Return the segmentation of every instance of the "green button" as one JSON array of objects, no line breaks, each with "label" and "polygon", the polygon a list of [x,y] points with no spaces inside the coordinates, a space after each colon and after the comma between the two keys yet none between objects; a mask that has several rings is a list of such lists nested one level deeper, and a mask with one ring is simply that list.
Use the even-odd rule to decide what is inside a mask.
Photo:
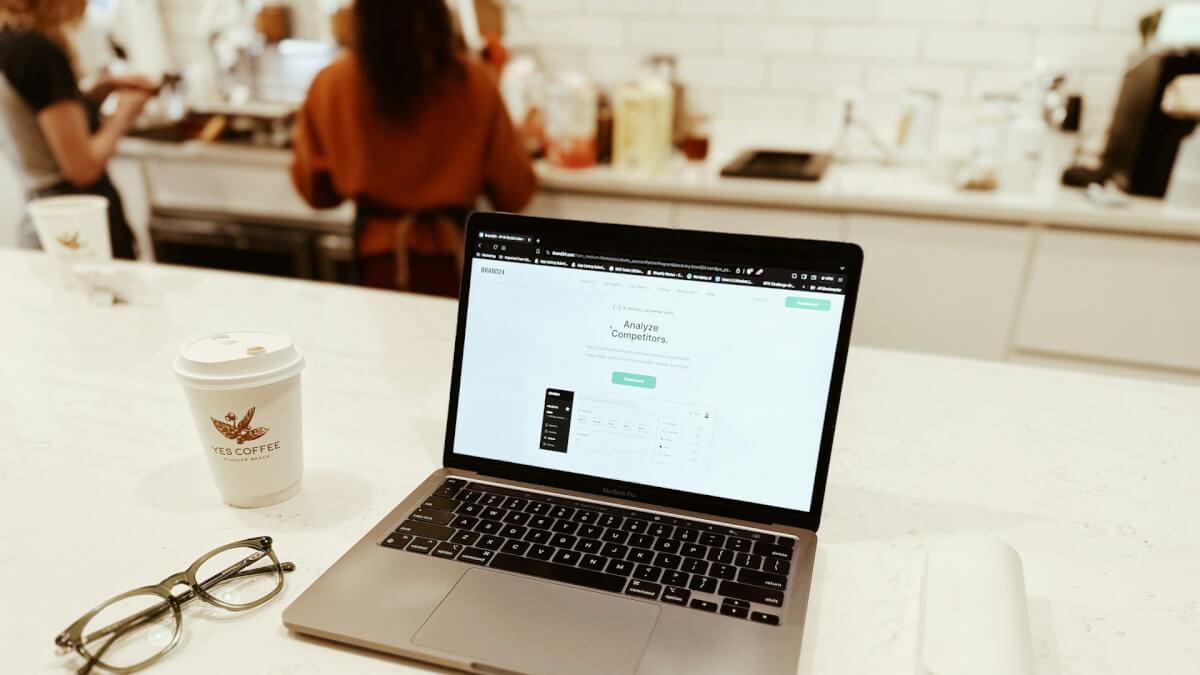
[{"label": "green button", "polygon": [[616,371],[612,373],[612,383],[619,385],[650,389],[655,389],[657,380],[654,376],[645,375]]},{"label": "green button", "polygon": [[789,308],[805,309],[817,311],[829,311],[831,308],[831,301],[827,299],[807,298],[803,297],[791,296],[786,298],[785,306]]}]

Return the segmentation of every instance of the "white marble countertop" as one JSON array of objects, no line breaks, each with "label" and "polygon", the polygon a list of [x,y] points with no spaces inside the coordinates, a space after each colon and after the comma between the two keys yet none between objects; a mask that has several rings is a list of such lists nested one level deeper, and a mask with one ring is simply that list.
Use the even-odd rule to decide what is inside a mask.
[{"label": "white marble countertop", "polygon": [[[52,637],[92,605],[120,591],[161,580],[219,544],[254,535],[272,535],[282,558],[297,563],[281,599],[233,620],[189,609],[183,643],[151,673],[389,673],[425,667],[292,636],[280,624],[281,610],[440,462],[455,315],[454,302],[331,285],[152,265],[129,265],[144,287],[132,304],[101,308],[51,285],[53,276],[41,254],[0,250],[0,290],[7,320],[0,341],[0,620],[6,673],[67,672],[69,657],[56,657]],[[1193,673],[1200,660],[1199,499],[1200,388],[854,347],[850,354],[800,673],[912,673],[924,550],[944,536],[968,533],[1002,537],[1024,557],[1038,673],[1086,674]],[[306,475],[303,492],[284,504],[257,510],[223,507],[206,470],[184,398],[169,364],[186,338],[232,327],[267,327],[293,335],[305,351]]]},{"label": "white marble countertop", "polygon": [[[1125,206],[1105,207],[1091,202],[1082,190],[1058,186],[1060,167],[1048,162],[1029,191],[968,192],[954,188],[947,176],[933,176],[930,170],[865,162],[835,162],[820,183],[722,177],[719,170],[741,149],[754,146],[755,137],[740,131],[715,145],[708,161],[694,166],[679,161],[661,175],[643,175],[601,166],[585,169],[559,169],[541,161],[536,164],[542,192],[749,206],[896,215],[1055,226],[1200,239],[1200,209],[1178,207],[1158,199],[1130,198]],[[124,138],[119,147],[124,157],[246,164],[287,170],[291,151],[231,144],[191,142],[174,144]]]}]

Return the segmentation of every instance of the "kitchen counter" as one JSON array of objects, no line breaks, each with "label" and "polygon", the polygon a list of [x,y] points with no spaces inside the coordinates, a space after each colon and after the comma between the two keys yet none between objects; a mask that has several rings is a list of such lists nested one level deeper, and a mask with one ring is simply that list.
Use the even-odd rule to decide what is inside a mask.
[{"label": "kitchen counter", "polygon": [[[1200,210],[1173,206],[1156,199],[1131,198],[1126,206],[1102,207],[1089,201],[1082,190],[1058,186],[1056,166],[1045,167],[1031,191],[972,192],[955,189],[946,178],[935,178],[926,171],[908,167],[858,162],[833,164],[822,181],[814,183],[721,177],[718,170],[732,155],[732,150],[716,153],[710,162],[692,166],[679,162],[662,175],[650,176],[620,171],[604,166],[580,170],[560,169],[539,161],[537,169],[543,194],[571,194],[786,209],[864,213],[1025,224],[1200,240]],[[291,151],[222,143],[167,143],[125,138],[120,145],[120,155],[132,159],[249,167],[285,173],[291,160]],[[339,229],[352,221],[352,211],[345,208],[328,212],[312,211],[313,222],[325,229]]]},{"label": "kitchen counter", "polygon": [[[279,623],[282,609],[440,463],[456,308],[450,301],[333,285],[151,265],[121,265],[140,277],[144,289],[132,304],[101,308],[51,285],[52,271],[41,254],[4,250],[0,254],[0,293],[14,327],[0,335],[0,512],[5,513],[0,535],[0,635],[5,635],[7,671],[64,673],[69,658],[55,657],[52,636],[94,604],[127,588],[156,582],[214,546],[253,535],[272,535],[280,556],[297,564],[281,597],[265,608],[228,620],[200,611],[187,611],[183,642],[152,673],[384,673],[424,671],[422,666],[292,636]],[[950,535],[975,534],[1005,538],[1023,557],[1038,673],[1189,673],[1200,660],[1200,587],[1194,571],[1200,556],[1200,508],[1195,485],[1200,469],[1200,388],[855,347],[851,348],[799,673],[908,673],[915,659],[922,567],[927,546]],[[176,349],[190,337],[247,324],[290,333],[305,352],[306,476],[302,493],[283,504],[253,511],[222,506],[204,463],[184,396],[170,369]]]}]

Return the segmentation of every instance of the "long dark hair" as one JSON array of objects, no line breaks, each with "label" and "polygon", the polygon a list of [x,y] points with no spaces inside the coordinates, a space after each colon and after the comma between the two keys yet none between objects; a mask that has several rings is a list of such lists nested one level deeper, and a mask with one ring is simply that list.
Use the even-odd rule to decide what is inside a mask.
[{"label": "long dark hair", "polygon": [[449,81],[464,76],[464,67],[458,51],[453,21],[445,0],[355,0],[356,33],[355,48],[365,78],[371,90],[375,105],[383,114],[394,117],[405,117],[413,113],[425,97],[436,92]]}]

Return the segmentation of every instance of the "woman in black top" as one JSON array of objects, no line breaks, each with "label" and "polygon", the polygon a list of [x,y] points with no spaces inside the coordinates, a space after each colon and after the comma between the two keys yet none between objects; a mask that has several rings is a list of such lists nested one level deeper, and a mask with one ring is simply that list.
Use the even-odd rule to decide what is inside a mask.
[{"label": "woman in black top", "polygon": [[[109,221],[113,255],[120,258],[135,258],[135,240],[126,220],[120,196],[106,174],[107,164],[115,153],[117,141],[130,129],[156,88],[143,78],[109,79],[82,93],[76,81],[70,47],[64,36],[64,28],[83,17],[88,0],[0,0],[0,150],[9,156],[23,178],[28,195],[33,198],[65,194],[96,194],[109,199]],[[116,113],[101,123],[98,110],[100,104],[112,93],[119,95]],[[37,248],[37,241],[28,218],[22,223],[21,244]]]}]

